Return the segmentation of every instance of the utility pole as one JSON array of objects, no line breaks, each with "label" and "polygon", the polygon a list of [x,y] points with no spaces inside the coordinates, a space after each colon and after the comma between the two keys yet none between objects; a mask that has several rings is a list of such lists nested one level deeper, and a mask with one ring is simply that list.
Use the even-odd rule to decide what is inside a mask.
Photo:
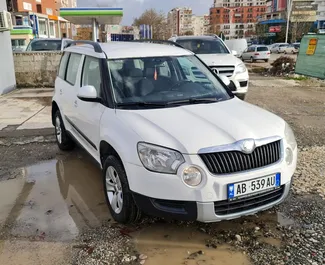
[{"label": "utility pole", "polygon": [[287,0],[287,21],[286,30],[285,43],[288,43],[289,27],[291,14],[292,8],[293,0]]}]

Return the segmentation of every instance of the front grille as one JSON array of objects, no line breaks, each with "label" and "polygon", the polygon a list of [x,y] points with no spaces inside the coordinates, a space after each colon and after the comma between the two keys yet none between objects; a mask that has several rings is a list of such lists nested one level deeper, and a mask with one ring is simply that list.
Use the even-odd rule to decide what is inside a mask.
[{"label": "front grille", "polygon": [[214,69],[218,70],[218,72],[220,75],[224,75],[228,77],[231,77],[233,75],[235,68],[235,66],[226,66],[218,65],[216,66],[211,66],[209,67],[213,70]]},{"label": "front grille", "polygon": [[269,204],[278,200],[281,198],[284,192],[284,186],[281,186],[280,188],[255,195],[232,201],[224,200],[225,201],[214,202],[214,206],[215,214],[220,216],[238,213],[246,211]]},{"label": "front grille", "polygon": [[254,169],[266,166],[274,163],[280,160],[281,156],[281,149],[280,140],[274,142],[254,148],[256,149],[250,154],[246,154],[239,151],[232,151],[211,153],[199,154],[205,164],[210,172],[214,174],[226,174]]}]

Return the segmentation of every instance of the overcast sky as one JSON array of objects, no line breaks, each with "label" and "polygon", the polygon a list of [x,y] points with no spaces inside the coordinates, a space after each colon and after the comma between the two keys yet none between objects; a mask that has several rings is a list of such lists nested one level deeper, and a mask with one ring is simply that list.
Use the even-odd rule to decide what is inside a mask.
[{"label": "overcast sky", "polygon": [[131,25],[134,18],[140,16],[144,10],[150,8],[154,8],[167,14],[168,11],[175,7],[180,7],[187,6],[192,8],[195,15],[199,15],[208,14],[210,6],[213,4],[213,0],[77,0],[78,7],[96,7],[100,6],[111,7],[121,7],[124,11],[124,15],[122,23],[124,25]]}]

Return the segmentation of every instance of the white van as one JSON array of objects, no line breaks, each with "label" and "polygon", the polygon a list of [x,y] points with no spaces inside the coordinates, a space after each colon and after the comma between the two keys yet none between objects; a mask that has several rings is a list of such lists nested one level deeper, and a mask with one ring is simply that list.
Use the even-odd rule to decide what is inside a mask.
[{"label": "white van", "polygon": [[233,50],[237,52],[237,57],[240,58],[242,54],[248,47],[247,40],[245,39],[233,39],[231,40],[226,40],[224,41],[227,46],[230,50]]}]

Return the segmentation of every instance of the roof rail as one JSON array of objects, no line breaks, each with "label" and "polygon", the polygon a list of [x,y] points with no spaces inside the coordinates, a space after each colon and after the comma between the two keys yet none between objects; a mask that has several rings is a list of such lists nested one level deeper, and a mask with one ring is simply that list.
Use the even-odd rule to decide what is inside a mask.
[{"label": "roof rail", "polygon": [[175,42],[166,40],[159,40],[147,39],[143,39],[141,40],[133,40],[133,42],[145,42],[152,43],[163,44],[167,44],[172,45],[177,47],[182,48],[184,49],[185,48],[181,45]]},{"label": "roof rail", "polygon": [[65,47],[65,48],[69,48],[68,47],[76,45],[80,43],[81,44],[88,44],[93,46],[95,52],[97,53],[101,53],[103,52],[101,46],[100,47],[99,43],[93,41],[85,40],[76,40],[78,41],[73,41],[68,43]]}]

